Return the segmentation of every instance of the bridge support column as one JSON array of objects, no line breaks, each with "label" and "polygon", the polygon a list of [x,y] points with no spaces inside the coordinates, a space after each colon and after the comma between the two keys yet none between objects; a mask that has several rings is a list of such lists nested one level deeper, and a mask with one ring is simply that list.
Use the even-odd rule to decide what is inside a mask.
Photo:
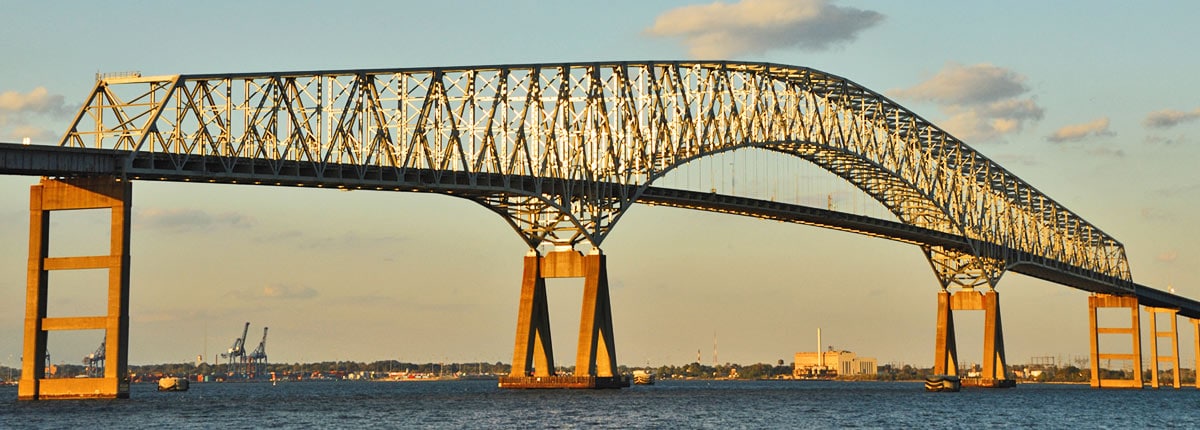
[{"label": "bridge support column", "polygon": [[1000,309],[998,293],[992,289],[981,294],[981,306],[985,314],[984,341],[984,355],[981,385],[993,387],[1010,386],[1015,385],[1015,381],[1009,378],[1007,374],[1007,365],[1005,358]]},{"label": "bridge support column", "polygon": [[982,293],[966,287],[953,293],[943,290],[938,293],[938,320],[935,350],[934,374],[958,375],[956,345],[953,323],[953,312],[960,310],[984,310],[984,327],[983,364],[979,378],[962,378],[963,385],[993,388],[1013,387],[1016,382],[1007,376],[998,293],[992,289]]},{"label": "bridge support column", "polygon": [[[21,377],[18,389],[18,399],[25,400],[76,398],[128,398],[129,388],[127,379],[129,263],[129,234],[132,192],[131,182],[118,182],[115,178],[43,179],[40,184],[31,187],[29,256],[27,276],[27,295]],[[111,209],[110,255],[48,258],[50,211],[78,209]],[[103,376],[98,378],[45,379],[45,366],[48,332],[60,330],[105,330],[106,362]],[[80,269],[108,269],[108,276],[106,316],[47,317],[48,272],[54,270],[75,270]]]},{"label": "bridge support column", "polygon": [[554,373],[554,363],[545,282],[540,271],[542,257],[533,251],[525,257],[513,363],[511,372],[511,376],[525,376],[548,377]]},{"label": "bridge support column", "polygon": [[[1176,317],[1178,310],[1165,308],[1145,307],[1150,314],[1151,344],[1153,357],[1152,362],[1151,388],[1160,388],[1159,373],[1159,364],[1164,361],[1172,363],[1172,387],[1176,389],[1180,388],[1179,354]],[[1157,314],[1167,314],[1170,318],[1170,331],[1157,331]],[[1159,354],[1158,343],[1159,338],[1170,338],[1171,344],[1171,355],[1163,356]]]},{"label": "bridge support column", "polygon": [[[1139,304],[1135,296],[1120,296],[1101,294],[1094,294],[1088,297],[1089,309],[1091,376],[1091,387],[1096,388],[1135,388],[1139,389],[1143,388],[1140,336]],[[1109,328],[1098,327],[1097,312],[1099,308],[1129,308],[1131,315],[1131,327]],[[1100,353],[1099,346],[1099,334],[1121,334],[1131,336],[1132,352],[1128,354],[1108,353]],[[1103,378],[1100,372],[1100,360],[1129,360],[1133,362],[1133,379],[1115,379]]]},{"label": "bridge support column", "polygon": [[1200,389],[1200,320],[1189,318],[1193,328],[1194,338],[1194,348],[1196,364],[1195,371],[1196,376],[1195,379],[1195,386]]},{"label": "bridge support column", "polygon": [[[513,367],[509,376],[500,378],[499,383],[500,388],[614,388],[627,387],[630,382],[618,374],[605,257],[597,248],[586,256],[574,250],[556,251],[543,256],[532,250],[526,257],[514,352]],[[545,278],[575,278],[584,277],[584,286],[575,370],[573,375],[555,375],[545,288]]]},{"label": "bridge support column", "polygon": [[956,351],[955,334],[951,304],[951,293],[945,290],[938,292],[938,308],[935,344],[935,361],[933,373],[937,375],[958,375],[958,369]]}]

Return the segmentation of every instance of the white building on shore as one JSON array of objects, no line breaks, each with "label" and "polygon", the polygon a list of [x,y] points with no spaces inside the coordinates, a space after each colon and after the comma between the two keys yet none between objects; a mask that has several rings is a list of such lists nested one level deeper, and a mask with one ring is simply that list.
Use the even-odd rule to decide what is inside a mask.
[{"label": "white building on shore", "polygon": [[794,366],[793,377],[803,379],[825,379],[840,376],[877,375],[877,362],[875,358],[859,357],[854,353],[849,351],[836,351],[831,347],[826,351],[821,352],[823,345],[821,339],[821,329],[817,328],[817,352],[796,352],[794,359]]},{"label": "white building on shore", "polygon": [[819,357],[817,352],[796,352],[794,359],[794,375],[812,374],[811,369],[815,369],[822,365],[826,368],[836,372],[836,376],[877,375],[877,359],[867,357],[859,357],[856,353],[848,351],[841,351],[829,350],[823,352],[823,357]]}]

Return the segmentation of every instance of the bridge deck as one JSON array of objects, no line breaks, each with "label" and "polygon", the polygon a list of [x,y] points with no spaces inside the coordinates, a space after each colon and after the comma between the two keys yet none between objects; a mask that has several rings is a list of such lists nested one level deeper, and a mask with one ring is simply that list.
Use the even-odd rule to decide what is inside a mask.
[{"label": "bridge deck", "polygon": [[[553,182],[531,177],[502,177],[498,175],[411,169],[406,170],[325,163],[281,161],[270,163],[260,160],[198,157],[104,149],[92,149],[0,143],[0,174],[61,177],[80,176],[115,176],[133,180],[151,180],[368,189],[444,193],[462,196],[496,194],[516,189],[552,192]],[[638,198],[641,203],[733,214],[818,226],[920,245],[938,246],[959,249],[969,249],[971,241],[964,237],[880,219],[804,206],[710,193],[650,187]],[[1023,263],[1014,265],[1010,270],[1085,291],[1110,294],[1129,294],[1113,279],[1098,273],[1082,271],[1067,264],[1021,253]],[[1142,305],[1178,309],[1180,315],[1200,319],[1200,302],[1135,283],[1133,293]]]}]

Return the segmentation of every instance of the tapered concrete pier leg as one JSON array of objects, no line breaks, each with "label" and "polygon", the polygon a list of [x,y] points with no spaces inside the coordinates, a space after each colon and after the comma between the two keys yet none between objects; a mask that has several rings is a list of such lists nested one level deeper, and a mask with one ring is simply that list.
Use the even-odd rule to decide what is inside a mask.
[{"label": "tapered concrete pier leg", "polygon": [[[533,250],[526,258],[514,353],[513,370],[509,376],[500,378],[499,383],[500,388],[612,388],[627,387],[630,382],[618,374],[607,277],[605,256],[597,248],[586,256],[574,250],[554,251],[542,257]],[[573,375],[555,375],[554,370],[544,278],[584,278],[581,318],[575,370]]]},{"label": "tapered concrete pier leg", "polygon": [[[113,178],[43,179],[40,184],[31,187],[30,212],[30,229],[27,295],[21,377],[17,397],[22,400],[69,398],[128,398],[129,388],[127,380],[129,265],[129,233],[132,193],[131,184]],[[108,255],[48,258],[50,211],[78,209],[111,209],[110,250]],[[44,368],[48,332],[58,330],[105,330],[106,364],[103,376],[99,378],[73,378],[47,379]],[[108,280],[106,316],[47,317],[48,272],[54,270],[75,270],[80,269],[108,269]]]},{"label": "tapered concrete pier leg", "polygon": [[[1002,381],[1009,380],[1006,366],[999,300],[997,291],[989,290],[982,295],[982,306],[985,313],[984,342],[984,356],[982,374],[983,380]],[[984,385],[991,385],[990,382]]]},{"label": "tapered concrete pier leg", "polygon": [[582,303],[580,328],[576,361],[575,376],[587,376],[610,377],[618,376],[613,331],[606,265],[606,257],[597,250],[584,257],[585,284]]},{"label": "tapered concrete pier leg", "polygon": [[941,290],[938,294],[937,324],[935,342],[935,361],[933,373],[937,375],[958,375],[958,371],[954,324],[950,301],[951,295],[947,290]]},{"label": "tapered concrete pier leg", "polygon": [[[1101,294],[1094,294],[1088,297],[1091,355],[1091,386],[1095,388],[1135,388],[1139,389],[1143,388],[1140,336],[1140,328],[1139,307],[1136,296],[1120,296]],[[1129,308],[1131,313],[1131,327],[1109,328],[1098,327],[1097,312],[1099,308]],[[1099,346],[1099,334],[1118,334],[1131,336],[1132,352],[1127,354],[1109,353],[1101,353]],[[1103,378],[1100,372],[1100,360],[1129,360],[1133,362],[1133,379],[1113,379]]]},{"label": "tapered concrete pier leg", "polygon": [[1200,389],[1200,320],[1189,318],[1190,321],[1193,327],[1194,337],[1194,350],[1196,363],[1195,372],[1196,375],[1195,380],[1195,386]]},{"label": "tapered concrete pier leg", "polygon": [[[1159,366],[1160,362],[1168,362],[1172,363],[1173,388],[1180,389],[1180,375],[1176,315],[1178,311],[1174,309],[1147,307],[1146,309],[1150,314],[1150,318],[1152,357],[1152,367],[1151,388],[1160,388],[1159,375],[1160,371]],[[1170,318],[1170,331],[1158,331],[1157,326],[1157,314],[1167,314]],[[1168,357],[1159,354],[1158,343],[1159,338],[1169,338],[1171,342],[1171,353]]]},{"label": "tapered concrete pier leg", "polygon": [[534,250],[524,258],[524,269],[512,368],[510,376],[519,377],[526,376],[547,377],[554,373],[554,365],[545,282],[540,273],[541,257]]}]

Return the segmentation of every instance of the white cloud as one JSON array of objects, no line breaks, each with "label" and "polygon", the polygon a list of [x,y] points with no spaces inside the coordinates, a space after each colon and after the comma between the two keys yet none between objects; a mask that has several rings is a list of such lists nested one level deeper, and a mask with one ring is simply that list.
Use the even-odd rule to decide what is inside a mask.
[{"label": "white cloud", "polygon": [[0,94],[0,115],[16,113],[32,113],[53,114],[57,115],[69,113],[62,95],[52,94],[44,87],[38,87],[25,94],[14,91],[7,91]]},{"label": "white cloud", "polygon": [[60,122],[74,112],[75,108],[65,104],[63,95],[52,94],[44,87],[38,87],[26,93],[11,91],[0,92],[0,140],[17,142],[26,137],[37,143],[52,143],[59,137],[56,133],[33,124],[39,121],[47,121],[51,120]]},{"label": "white cloud", "polygon": [[1200,118],[1200,107],[1189,112],[1187,112],[1171,109],[1166,109],[1153,112],[1147,115],[1142,124],[1149,128],[1168,128],[1183,123],[1193,121]]},{"label": "white cloud", "polygon": [[1109,129],[1110,120],[1106,117],[1102,117],[1086,123],[1069,125],[1062,127],[1046,138],[1048,141],[1056,143],[1079,141],[1090,136],[1110,136],[1115,135]]},{"label": "white cloud", "polygon": [[963,65],[951,62],[931,78],[910,88],[890,90],[889,94],[893,97],[938,103],[948,117],[938,125],[964,141],[987,141],[999,138],[1004,135],[1021,131],[1027,123],[1041,120],[1045,111],[1031,98],[1019,98],[1028,93],[1029,89],[1025,84],[1026,77],[1011,70],[989,64]]},{"label": "white cloud", "polygon": [[855,39],[858,33],[882,21],[884,16],[877,12],[833,5],[827,0],[741,0],[735,3],[716,2],[704,5],[690,5],[669,10],[658,16],[653,25],[645,31],[648,35],[662,37],[681,37],[693,58],[722,59],[733,56],[759,54],[771,49],[794,47],[811,51],[823,50]]},{"label": "white cloud", "polygon": [[951,62],[931,78],[911,88],[890,91],[897,97],[955,105],[987,103],[1018,96],[1028,91],[1024,83],[1025,77],[1013,71],[989,64],[979,64],[967,66]]}]

